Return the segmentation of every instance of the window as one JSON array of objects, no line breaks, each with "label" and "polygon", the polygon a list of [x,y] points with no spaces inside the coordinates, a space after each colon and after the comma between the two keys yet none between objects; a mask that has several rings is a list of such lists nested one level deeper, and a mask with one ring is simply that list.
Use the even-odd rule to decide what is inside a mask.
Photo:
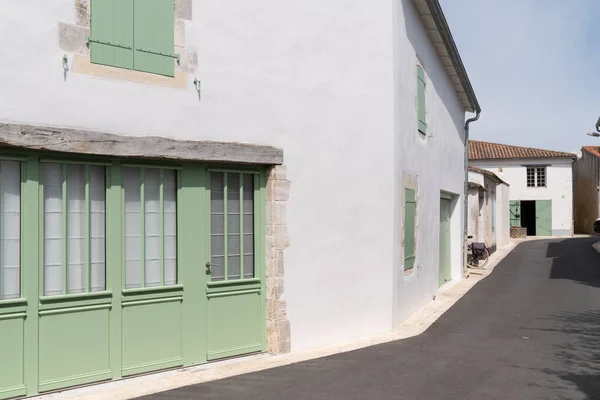
[{"label": "window", "polygon": [[21,294],[20,289],[20,259],[21,197],[21,186],[20,163],[17,161],[3,161],[0,161],[0,300],[20,298]]},{"label": "window", "polygon": [[44,241],[43,245],[44,261],[44,295],[48,296],[102,291],[106,289],[106,253],[105,249],[106,239],[106,196],[105,167],[79,164],[44,163],[42,168],[43,190],[43,223]]},{"label": "window", "polygon": [[212,172],[210,176],[211,264],[211,281],[218,281],[235,280],[253,278],[255,273],[254,254],[254,183],[255,175],[247,173]]},{"label": "window", "polygon": [[546,187],[546,167],[527,167],[527,187]]},{"label": "window", "polygon": [[404,271],[414,268],[415,259],[416,241],[415,235],[416,231],[415,227],[416,217],[416,191],[413,189],[405,189],[404,206]]},{"label": "window", "polygon": [[421,65],[417,65],[417,102],[418,124],[418,130],[425,135],[427,127],[426,118],[425,89],[426,87],[424,71]]},{"label": "window", "polygon": [[123,170],[125,205],[125,289],[176,285],[177,279],[177,170],[158,168],[126,167]]},{"label": "window", "polygon": [[93,0],[91,4],[91,37],[89,38],[91,55],[91,62],[104,65],[146,72],[174,77],[174,60],[179,55],[173,54],[174,44],[174,0]]}]

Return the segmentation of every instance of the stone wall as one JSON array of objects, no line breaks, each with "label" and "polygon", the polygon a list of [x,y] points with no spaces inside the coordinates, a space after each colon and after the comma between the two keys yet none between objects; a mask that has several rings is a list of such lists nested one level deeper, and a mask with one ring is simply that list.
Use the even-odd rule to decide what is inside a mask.
[{"label": "stone wall", "polygon": [[510,236],[511,238],[515,238],[522,239],[527,238],[527,228],[525,227],[511,227],[510,230]]},{"label": "stone wall", "polygon": [[267,352],[274,354],[289,353],[291,348],[291,340],[290,325],[287,315],[287,302],[283,299],[284,287],[284,251],[290,245],[287,230],[287,202],[290,191],[290,182],[286,179],[286,166],[275,166],[270,169],[267,176],[266,199],[266,304]]}]

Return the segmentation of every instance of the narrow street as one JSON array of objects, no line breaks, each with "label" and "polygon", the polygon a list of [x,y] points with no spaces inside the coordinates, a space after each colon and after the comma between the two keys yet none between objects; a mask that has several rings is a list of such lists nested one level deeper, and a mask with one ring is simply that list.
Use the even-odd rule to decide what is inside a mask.
[{"label": "narrow street", "polygon": [[498,265],[493,273],[474,288],[422,335],[413,338],[301,363],[142,397],[147,400],[188,399],[258,400],[303,399],[317,400],[326,399],[424,399],[600,399],[600,255],[591,246],[598,238],[574,238],[531,241],[522,243]]}]

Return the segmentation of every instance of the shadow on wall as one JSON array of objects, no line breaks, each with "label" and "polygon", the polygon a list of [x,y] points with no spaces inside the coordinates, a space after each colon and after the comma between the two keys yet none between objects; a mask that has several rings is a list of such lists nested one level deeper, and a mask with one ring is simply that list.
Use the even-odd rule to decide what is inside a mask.
[{"label": "shadow on wall", "polygon": [[[575,281],[580,284],[600,288],[600,254],[591,245],[600,240],[600,238],[574,238],[560,241],[561,242],[550,242],[547,247],[546,258],[553,258],[549,279],[559,279]],[[597,260],[598,268],[590,268],[583,260]],[[600,340],[598,346],[600,350]]]},{"label": "shadow on wall", "polygon": [[[402,0],[402,6],[406,33],[407,37],[423,65],[428,80],[427,84],[432,85],[437,94],[441,99],[445,107],[449,112],[461,140],[464,144],[464,109],[454,89],[429,37],[425,28],[422,23],[417,9],[412,0]],[[415,94],[417,81],[416,72],[416,64],[417,60],[415,58]],[[418,18],[412,19],[408,17],[414,15]]]}]

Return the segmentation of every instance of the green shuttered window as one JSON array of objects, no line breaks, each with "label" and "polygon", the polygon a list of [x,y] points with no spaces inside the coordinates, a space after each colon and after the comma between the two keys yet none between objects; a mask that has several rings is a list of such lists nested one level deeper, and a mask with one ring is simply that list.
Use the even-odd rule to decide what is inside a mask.
[{"label": "green shuttered window", "polygon": [[90,39],[91,55],[91,62],[104,65],[170,76],[174,76],[174,59],[178,57],[174,52],[174,7],[173,0],[91,0],[91,35]]},{"label": "green shuttered window", "polygon": [[421,133],[425,134],[427,129],[426,116],[425,90],[426,87],[424,70],[421,65],[417,65],[417,90],[418,92],[417,97],[418,129]]},{"label": "green shuttered window", "polygon": [[416,202],[416,191],[412,189],[405,189],[404,206],[404,270],[411,270],[414,266],[416,256],[415,252],[416,248],[415,228],[417,203]]}]

